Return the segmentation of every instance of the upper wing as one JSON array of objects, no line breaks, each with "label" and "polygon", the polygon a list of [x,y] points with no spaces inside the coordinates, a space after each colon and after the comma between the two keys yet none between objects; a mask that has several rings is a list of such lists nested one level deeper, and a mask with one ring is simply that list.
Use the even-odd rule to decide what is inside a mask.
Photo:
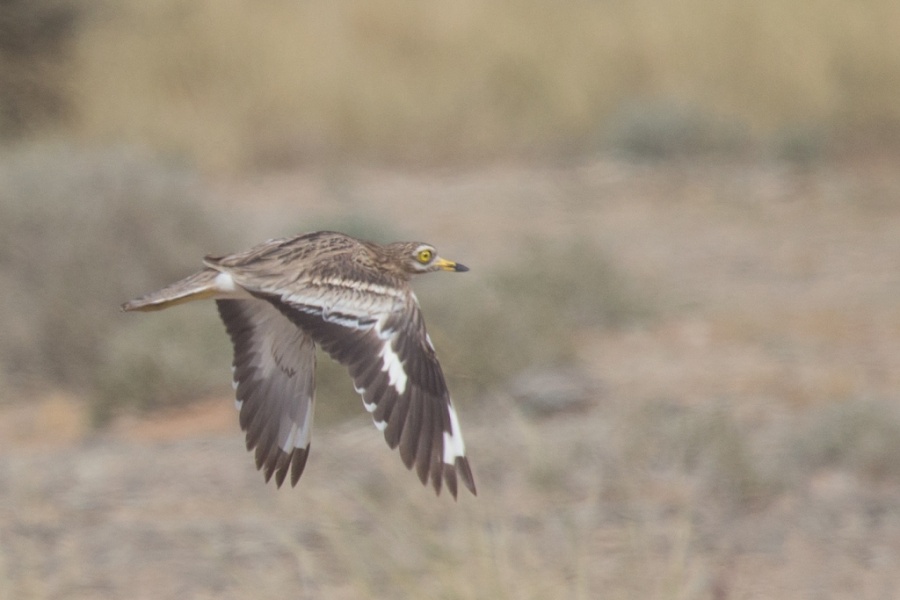
[{"label": "upper wing", "polygon": [[414,464],[421,482],[426,483],[429,477],[438,494],[444,481],[454,498],[457,493],[457,477],[475,495],[476,490],[458,421],[442,372],[429,338],[415,297],[410,290],[392,290],[369,284],[365,294],[326,294],[319,289],[267,298],[292,321],[311,336],[330,356],[348,368],[356,389],[362,395],[364,404],[391,448],[398,448],[404,463],[410,470]]},{"label": "upper wing", "polygon": [[304,469],[309,452],[315,393],[315,346],[313,340],[266,301],[257,299],[238,300],[222,299],[217,301],[218,310],[234,345],[233,376],[241,428],[246,432],[247,450],[255,449],[256,467],[264,471],[267,482],[274,473],[277,486],[281,486],[290,467],[292,485],[296,485]]}]

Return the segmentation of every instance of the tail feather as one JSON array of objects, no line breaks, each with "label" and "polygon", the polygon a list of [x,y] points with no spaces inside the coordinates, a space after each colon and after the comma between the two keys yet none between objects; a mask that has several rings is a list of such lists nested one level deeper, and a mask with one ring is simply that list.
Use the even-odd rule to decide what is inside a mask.
[{"label": "tail feather", "polygon": [[187,302],[215,297],[221,292],[216,283],[216,278],[219,272],[208,268],[191,275],[160,290],[139,297],[121,305],[122,311],[152,311],[159,310]]}]

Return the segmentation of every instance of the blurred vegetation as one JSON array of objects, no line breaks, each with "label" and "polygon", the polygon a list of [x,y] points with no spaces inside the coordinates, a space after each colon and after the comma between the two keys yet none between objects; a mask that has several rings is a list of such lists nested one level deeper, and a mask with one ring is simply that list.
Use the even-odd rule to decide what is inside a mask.
[{"label": "blurred vegetation", "polygon": [[636,158],[659,159],[717,154],[733,155],[746,152],[753,143],[753,138],[745,124],[734,118],[714,114],[710,109],[695,105],[679,104],[674,101],[637,101],[629,104],[612,115],[606,139],[615,150]]},{"label": "blurred vegetation", "polygon": [[880,399],[853,399],[824,405],[818,409],[812,417],[791,431],[792,446],[791,451],[798,473],[813,470],[835,469],[854,473],[873,482],[900,482],[900,464],[896,459],[900,450],[900,411],[895,401],[888,401]]},{"label": "blurred vegetation", "polygon": [[440,3],[375,0],[369,2],[272,0],[117,2],[102,0],[78,4],[78,14],[62,0],[5,2],[0,27],[0,85],[7,136],[26,121],[48,114],[63,116],[61,130],[85,140],[137,143],[215,171],[281,167],[307,161],[340,160],[428,162],[469,161],[514,155],[571,155],[617,147],[651,156],[736,151],[760,146],[787,158],[809,159],[831,147],[858,141],[894,143],[900,131],[900,110],[893,83],[900,78],[900,5],[890,0],[815,0],[724,3],[713,0],[554,3],[548,0]]},{"label": "blurred vegetation", "polygon": [[[653,314],[652,306],[628,278],[608,261],[600,250],[586,240],[574,239],[555,245],[533,245],[519,255],[513,263],[498,266],[483,275],[452,282],[453,294],[447,294],[443,282],[440,290],[424,281],[416,285],[426,315],[430,333],[439,351],[458,398],[471,397],[505,384],[518,373],[530,368],[552,368],[577,362],[579,332],[622,327],[645,320]],[[456,379],[457,372],[466,374],[464,379]]]},{"label": "blurred vegetation", "polygon": [[[120,148],[90,153],[82,148],[39,145],[0,154],[0,281],[6,291],[0,298],[0,314],[5,325],[0,350],[1,380],[14,389],[46,385],[83,391],[102,396],[112,391],[111,383],[130,376],[132,389],[142,389],[144,399],[159,369],[129,369],[133,353],[122,347],[127,340],[152,355],[175,321],[183,336],[195,340],[207,327],[202,316],[184,320],[176,312],[137,334],[128,333],[132,327],[143,327],[118,313],[118,305],[129,297],[189,273],[202,255],[225,248],[223,228],[201,207],[202,189],[195,177],[184,170],[155,162],[147,157]],[[206,373],[200,373],[178,395],[197,393]],[[223,353],[222,375],[227,375],[227,354]],[[204,344],[195,344],[202,354]]]}]

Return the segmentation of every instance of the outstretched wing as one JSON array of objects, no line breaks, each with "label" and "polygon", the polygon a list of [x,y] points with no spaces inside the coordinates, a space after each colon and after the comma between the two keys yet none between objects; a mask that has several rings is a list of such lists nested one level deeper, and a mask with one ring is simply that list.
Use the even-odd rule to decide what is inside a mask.
[{"label": "outstretched wing", "polygon": [[296,485],[304,469],[309,454],[315,390],[315,346],[313,340],[268,302],[257,299],[217,300],[218,310],[234,345],[233,377],[241,428],[246,432],[247,450],[254,450],[257,468],[264,471],[266,482],[274,475],[279,488],[290,468],[292,486]]},{"label": "outstretched wing", "polygon": [[391,448],[398,448],[404,464],[411,469],[415,465],[417,474],[424,485],[429,479],[438,494],[444,482],[455,499],[458,479],[475,495],[476,490],[458,421],[442,371],[429,338],[414,294],[408,290],[389,290],[380,286],[364,284],[365,294],[323,294],[321,289],[266,297],[295,324],[310,335],[331,357],[347,367],[366,408]]}]

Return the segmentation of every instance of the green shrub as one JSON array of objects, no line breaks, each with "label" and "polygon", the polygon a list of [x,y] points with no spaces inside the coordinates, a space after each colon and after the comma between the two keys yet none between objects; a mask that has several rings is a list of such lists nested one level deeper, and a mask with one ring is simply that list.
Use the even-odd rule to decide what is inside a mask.
[{"label": "green shrub", "polygon": [[723,153],[732,155],[749,148],[753,143],[746,128],[736,118],[728,119],[698,106],[684,104],[672,101],[637,101],[628,103],[609,117],[608,143],[613,149],[638,158],[649,159],[664,159]]}]

